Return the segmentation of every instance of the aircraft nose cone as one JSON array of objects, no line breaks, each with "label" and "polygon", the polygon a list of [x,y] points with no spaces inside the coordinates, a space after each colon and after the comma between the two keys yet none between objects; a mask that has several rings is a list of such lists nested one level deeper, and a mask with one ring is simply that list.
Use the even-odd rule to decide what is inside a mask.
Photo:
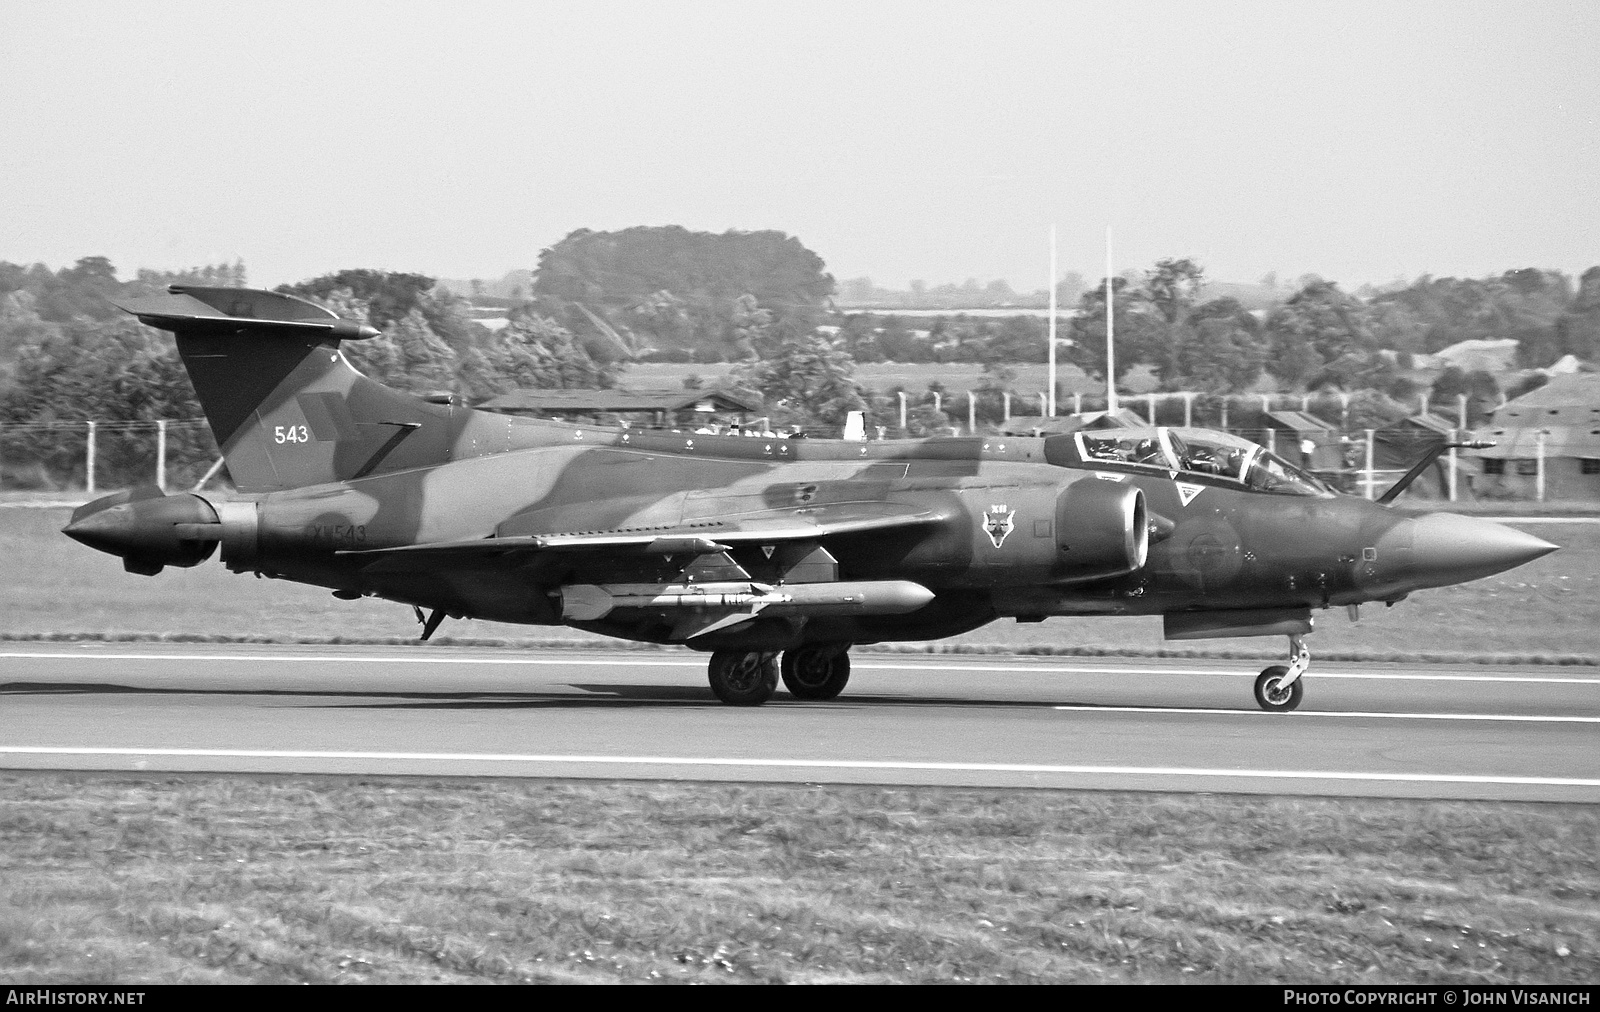
[{"label": "aircraft nose cone", "polygon": [[1402,523],[1381,538],[1378,546],[1380,559],[1387,547],[1393,555],[1404,555],[1406,547],[1402,542],[1409,540],[1409,582],[1418,587],[1433,587],[1457,584],[1499,573],[1532,561],[1554,551],[1558,547],[1530,534],[1501,524],[1454,514],[1443,513],[1425,515]]}]

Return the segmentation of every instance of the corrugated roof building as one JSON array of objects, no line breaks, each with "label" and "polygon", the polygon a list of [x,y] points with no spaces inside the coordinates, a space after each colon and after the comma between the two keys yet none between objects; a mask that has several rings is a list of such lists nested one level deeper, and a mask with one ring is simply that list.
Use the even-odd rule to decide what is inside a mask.
[{"label": "corrugated roof building", "polygon": [[1336,472],[1346,467],[1346,451],[1340,434],[1332,423],[1306,412],[1294,410],[1272,410],[1261,413],[1262,434],[1258,441],[1290,462],[1319,473]]},{"label": "corrugated roof building", "polygon": [[1579,373],[1554,376],[1548,384],[1510,401],[1494,411],[1488,424],[1474,433],[1474,438],[1494,440],[1495,447],[1471,452],[1480,462],[1481,472],[1474,477],[1474,490],[1489,497],[1534,498],[1538,480],[1541,434],[1543,445],[1545,498],[1600,500],[1600,373]]},{"label": "corrugated roof building", "polygon": [[1129,409],[1120,406],[1116,412],[1100,411],[1090,411],[1079,414],[1050,417],[1027,415],[1013,416],[1001,426],[1001,434],[1015,436],[1033,436],[1063,434],[1085,429],[1128,428],[1137,429],[1150,427],[1148,420]]},{"label": "corrugated roof building", "polygon": [[[1430,449],[1458,435],[1464,438],[1469,433],[1457,429],[1454,420],[1432,413],[1409,416],[1374,432],[1374,469],[1387,473],[1407,471]],[[1446,455],[1441,457],[1415,481],[1406,494],[1411,496],[1442,499],[1448,497],[1450,458]],[[1473,481],[1480,469],[1478,462],[1461,457],[1459,451],[1456,464],[1458,498],[1472,498]]]},{"label": "corrugated roof building", "polygon": [[597,417],[607,414],[623,416],[647,416],[657,425],[675,422],[698,425],[716,416],[736,416],[741,420],[761,410],[761,400],[742,393],[721,389],[693,390],[620,390],[569,389],[559,390],[522,389],[487,400],[478,406],[486,410],[543,417]]}]

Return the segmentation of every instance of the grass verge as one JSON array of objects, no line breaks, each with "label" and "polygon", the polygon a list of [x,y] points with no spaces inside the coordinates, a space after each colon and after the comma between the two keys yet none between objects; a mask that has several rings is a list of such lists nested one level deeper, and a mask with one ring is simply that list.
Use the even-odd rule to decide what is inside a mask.
[{"label": "grass verge", "polygon": [[1585,806],[873,787],[429,781],[413,779],[174,777],[0,774],[0,979],[9,982],[779,982],[870,981],[1149,982],[1591,982],[1600,977],[1600,810]]}]

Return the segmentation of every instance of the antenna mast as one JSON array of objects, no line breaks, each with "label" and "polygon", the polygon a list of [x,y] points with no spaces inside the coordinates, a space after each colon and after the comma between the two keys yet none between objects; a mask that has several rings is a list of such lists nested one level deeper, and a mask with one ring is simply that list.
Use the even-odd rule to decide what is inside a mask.
[{"label": "antenna mast", "polygon": [[1057,290],[1056,227],[1053,223],[1050,229],[1050,272],[1049,295],[1048,352],[1048,388],[1046,414],[1053,418],[1057,412]]}]

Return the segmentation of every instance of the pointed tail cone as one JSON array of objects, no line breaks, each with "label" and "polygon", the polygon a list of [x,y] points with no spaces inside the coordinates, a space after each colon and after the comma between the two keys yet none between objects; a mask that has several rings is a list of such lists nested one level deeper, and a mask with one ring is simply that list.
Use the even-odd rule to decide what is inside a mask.
[{"label": "pointed tail cone", "polygon": [[87,546],[115,555],[122,555],[133,549],[135,520],[132,509],[123,502],[100,509],[80,518],[73,519],[61,532]]},{"label": "pointed tail cone", "polygon": [[218,517],[210,504],[194,495],[186,494],[133,497],[117,494],[89,504],[77,511],[62,532],[85,545],[122,558],[130,564],[130,571],[152,573],[164,565],[192,566],[210,556],[216,547],[215,539],[197,540],[185,536],[182,526],[215,525]]},{"label": "pointed tail cone", "polygon": [[1442,513],[1426,515],[1401,522],[1381,537],[1377,545],[1380,564],[1399,562],[1404,582],[1416,588],[1445,586],[1467,582],[1515,568],[1555,551],[1558,547],[1535,536],[1498,523],[1454,514]]}]

